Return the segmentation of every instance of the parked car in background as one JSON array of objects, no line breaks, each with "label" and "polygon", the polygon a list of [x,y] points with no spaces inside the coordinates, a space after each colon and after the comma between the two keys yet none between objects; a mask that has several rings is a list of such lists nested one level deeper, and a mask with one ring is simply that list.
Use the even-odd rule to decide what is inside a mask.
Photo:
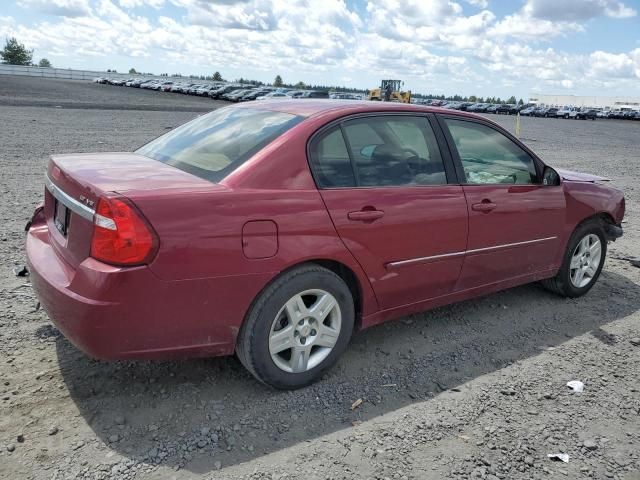
[{"label": "parked car in background", "polygon": [[535,112],[537,108],[538,107],[531,105],[533,106],[529,106],[520,110],[519,113],[524,116],[535,116]]},{"label": "parked car in background", "polygon": [[258,100],[267,100],[280,98],[281,99],[290,99],[293,97],[288,94],[289,93],[277,92],[270,92],[263,95],[259,96],[255,99]]},{"label": "parked car in background", "polygon": [[577,108],[564,106],[556,110],[555,116],[558,118],[562,118],[566,119],[570,118],[570,114]]},{"label": "parked car in background", "polygon": [[486,108],[485,113],[496,113],[497,109],[500,106],[497,104],[491,104]]},{"label": "parked car in background", "polygon": [[515,107],[515,105],[511,104],[501,104],[496,107],[495,112],[497,114],[510,114],[511,110],[511,109]]},{"label": "parked car in background", "polygon": [[235,90],[222,96],[221,98],[228,101],[235,102],[239,102],[242,97],[247,94],[251,92],[251,89],[238,89],[240,90]]},{"label": "parked car in background", "polygon": [[171,87],[170,91],[173,93],[187,93],[187,90],[195,84],[189,83],[176,83]]},{"label": "parked car in background", "polygon": [[537,117],[543,117],[547,118],[549,117],[556,118],[558,110],[558,108],[554,107],[540,107],[535,110],[533,115]]},{"label": "parked car in background", "polygon": [[202,96],[208,96],[211,91],[220,88],[216,85],[205,85],[200,87],[195,90],[195,95]]},{"label": "parked car in background", "polygon": [[203,357],[235,354],[257,379],[275,388],[300,388],[322,377],[346,349],[355,329],[539,280],[550,291],[572,299],[586,294],[597,282],[605,260],[608,242],[622,236],[624,193],[604,184],[601,177],[551,168],[504,128],[479,116],[391,102],[307,101],[276,100],[218,109],[169,132],[132,153],[86,153],[52,156],[46,168],[44,204],[36,209],[27,229],[26,252],[32,286],[48,316],[74,345],[93,357],[108,359]]},{"label": "parked car in background", "polygon": [[184,89],[182,93],[185,93],[191,95],[195,95],[195,91],[200,88],[204,86],[205,85],[199,84],[194,84],[188,87],[189,88]]},{"label": "parked car in background", "polygon": [[222,98],[225,95],[231,92],[238,90],[245,89],[245,87],[241,85],[235,84],[227,85],[218,88],[217,90],[213,90],[209,92],[209,96],[214,99]]},{"label": "parked car in background", "polygon": [[159,85],[159,81],[157,80],[148,80],[148,81],[141,83],[140,86],[141,89],[154,89]]},{"label": "parked car in background", "polygon": [[303,94],[299,96],[299,98],[328,99],[329,97],[328,91],[312,90],[308,91],[303,92]]},{"label": "parked car in background", "polygon": [[587,120],[585,119],[595,120],[597,116],[598,111],[594,109],[574,109],[569,113],[569,118],[574,119]]},{"label": "parked car in background", "polygon": [[260,88],[252,91],[248,93],[241,98],[241,101],[250,101],[255,100],[259,97],[273,92],[273,90],[269,88]]},{"label": "parked car in background", "polygon": [[298,90],[293,90],[288,92],[287,91],[286,95],[292,98],[297,98],[301,97],[304,93],[304,91]]}]

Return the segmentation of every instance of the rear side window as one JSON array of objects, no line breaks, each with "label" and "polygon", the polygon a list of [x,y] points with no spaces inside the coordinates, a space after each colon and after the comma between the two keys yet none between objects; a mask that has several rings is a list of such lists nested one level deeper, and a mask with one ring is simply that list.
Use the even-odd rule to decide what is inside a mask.
[{"label": "rear side window", "polygon": [[319,187],[325,188],[352,187],[356,184],[353,170],[348,151],[340,128],[336,127],[322,135],[313,145],[311,158],[317,183]]},{"label": "rear side window", "polygon": [[441,185],[447,183],[443,161],[434,134],[426,117],[398,116],[381,116],[379,117],[367,117],[348,121],[343,124],[346,139],[352,153],[356,169],[359,186]]},{"label": "rear side window", "polygon": [[379,117],[368,117],[345,121],[341,127],[336,127],[324,133],[312,142],[310,149],[311,163],[318,186],[322,188],[439,185],[447,184],[443,161],[433,132],[427,119],[422,117],[384,115]]},{"label": "rear side window", "polygon": [[215,182],[220,181],[263,148],[299,122],[304,118],[286,113],[264,110],[237,108],[223,108],[200,117],[179,127],[141,147],[135,152],[170,165],[197,176]]},{"label": "rear side window", "polygon": [[474,122],[449,119],[445,119],[459,155],[466,179],[466,184],[533,184],[538,183],[534,160],[530,155],[506,136],[490,127]]}]

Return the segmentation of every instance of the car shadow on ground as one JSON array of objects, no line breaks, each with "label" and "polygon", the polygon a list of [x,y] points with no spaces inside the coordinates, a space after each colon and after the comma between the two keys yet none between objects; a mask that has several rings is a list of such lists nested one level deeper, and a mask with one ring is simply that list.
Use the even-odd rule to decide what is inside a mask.
[{"label": "car shadow on ground", "polygon": [[[375,327],[356,334],[347,352],[337,366],[318,383],[294,392],[275,391],[257,383],[241,366],[234,357],[176,362],[105,362],[89,360],[60,335],[57,340],[57,350],[61,371],[72,398],[81,414],[100,440],[125,457],[150,463],[182,468],[195,473],[202,473],[241,462],[349,427],[356,421],[364,421],[413,403],[427,401],[443,390],[455,388],[476,377],[497,370],[588,332],[607,342],[614,341],[601,327],[640,309],[640,287],[622,275],[605,271],[592,291],[581,299],[564,299],[548,293],[536,285],[523,286],[476,300],[463,302]],[[361,406],[352,411],[351,406],[358,398],[363,400]]]}]

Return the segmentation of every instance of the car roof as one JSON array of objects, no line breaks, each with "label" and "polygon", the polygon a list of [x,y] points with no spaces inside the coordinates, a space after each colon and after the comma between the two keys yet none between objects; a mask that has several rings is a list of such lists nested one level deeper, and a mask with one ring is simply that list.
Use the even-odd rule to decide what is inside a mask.
[{"label": "car roof", "polygon": [[362,101],[331,99],[301,99],[296,101],[286,100],[273,100],[265,104],[248,103],[237,105],[231,108],[250,108],[288,113],[294,115],[306,117],[310,117],[318,115],[331,111],[342,111],[346,114],[352,114],[372,112],[407,112],[430,113],[445,113],[449,115],[453,114],[468,117],[486,119],[483,117],[463,112],[457,112],[441,108],[422,105],[385,102]]}]

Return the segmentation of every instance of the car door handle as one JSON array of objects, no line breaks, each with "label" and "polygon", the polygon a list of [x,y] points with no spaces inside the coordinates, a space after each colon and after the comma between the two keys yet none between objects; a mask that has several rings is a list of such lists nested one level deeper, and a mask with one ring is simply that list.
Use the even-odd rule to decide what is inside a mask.
[{"label": "car door handle", "polygon": [[483,200],[481,203],[477,203],[472,205],[472,210],[477,211],[483,212],[487,213],[495,209],[497,205],[496,204],[492,202],[487,200]]},{"label": "car door handle", "polygon": [[372,209],[373,210],[364,210],[349,212],[347,216],[350,220],[355,221],[373,221],[378,219],[384,216],[384,211]]}]

